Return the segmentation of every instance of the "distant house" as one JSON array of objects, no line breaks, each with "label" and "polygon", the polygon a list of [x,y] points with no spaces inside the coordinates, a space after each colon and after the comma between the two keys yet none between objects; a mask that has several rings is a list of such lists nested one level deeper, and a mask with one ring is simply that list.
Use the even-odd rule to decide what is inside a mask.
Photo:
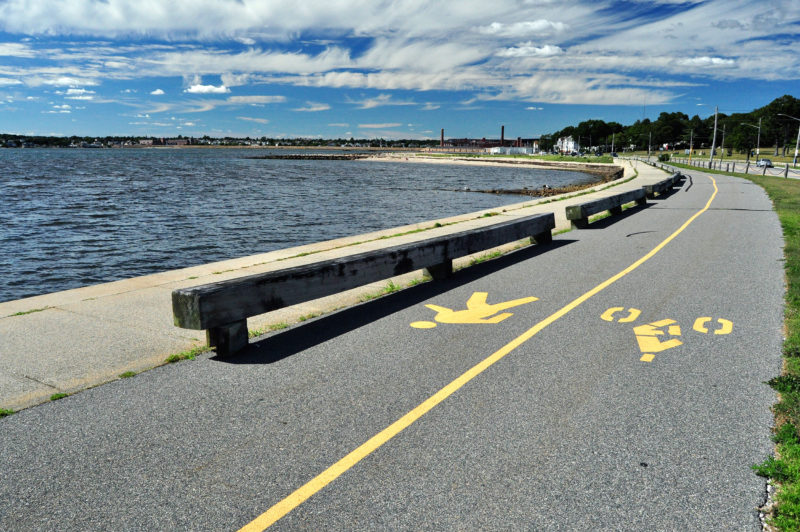
[{"label": "distant house", "polygon": [[580,146],[578,142],[574,140],[572,136],[568,136],[559,138],[556,144],[557,150],[562,153],[567,153],[576,152],[580,151]]},{"label": "distant house", "polygon": [[144,145],[151,146],[153,145],[153,140],[151,139],[140,139],[139,142],[140,145]]},{"label": "distant house", "polygon": [[184,146],[189,144],[189,139],[167,139],[165,142],[166,145],[171,146]]}]

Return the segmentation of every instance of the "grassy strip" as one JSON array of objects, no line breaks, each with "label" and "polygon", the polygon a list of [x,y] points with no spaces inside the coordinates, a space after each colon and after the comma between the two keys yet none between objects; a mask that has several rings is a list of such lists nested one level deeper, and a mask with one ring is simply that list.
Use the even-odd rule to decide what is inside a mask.
[{"label": "grassy strip", "polygon": [[198,346],[191,349],[178,353],[171,355],[165,359],[165,363],[174,363],[183,360],[193,360],[198,355],[209,351],[214,349],[208,346]]},{"label": "grassy strip", "polygon": [[26,311],[21,311],[10,315],[6,317],[9,317],[22,316],[38,312],[40,312],[53,308],[49,306],[45,307],[33,309]]},{"label": "grassy strip", "polygon": [[[776,456],[767,458],[763,463],[753,467],[757,474],[772,479],[778,486],[769,522],[781,530],[800,530],[800,436],[797,429],[800,425],[800,181],[780,177],[733,174],[715,170],[699,169],[705,173],[733,175],[747,179],[763,187],[771,199],[782,226],[785,242],[784,254],[787,285],[785,312],[786,339],[783,346],[784,366],[782,374],[768,382],[780,395],[780,402],[775,405],[776,427],[774,438],[776,445]],[[689,168],[685,165],[672,164],[680,167]]]}]

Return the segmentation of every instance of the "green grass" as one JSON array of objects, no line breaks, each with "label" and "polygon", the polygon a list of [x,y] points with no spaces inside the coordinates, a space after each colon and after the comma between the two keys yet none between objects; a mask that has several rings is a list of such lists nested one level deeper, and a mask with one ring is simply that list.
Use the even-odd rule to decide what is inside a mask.
[{"label": "green grass", "polygon": [[384,288],[377,292],[373,293],[365,294],[360,297],[360,301],[363,302],[369,301],[388,294],[393,293],[402,289],[402,287],[396,284],[390,280]]},{"label": "green grass", "polygon": [[133,377],[137,375],[137,373],[133,371],[127,371],[119,375],[119,378],[124,379]]},{"label": "green grass", "polygon": [[198,355],[209,351],[214,348],[207,346],[198,346],[191,349],[178,353],[171,355],[165,359],[165,363],[173,363],[178,362],[184,360],[193,360]]},{"label": "green grass", "polygon": [[478,257],[472,258],[468,266],[474,266],[482,263],[499,257],[505,254],[501,251],[495,251],[493,252],[487,253]]},{"label": "green grass", "polygon": [[289,324],[285,322],[281,322],[277,323],[273,323],[261,328],[257,329],[250,330],[248,334],[249,338],[255,338],[263,335],[269,332],[272,332],[288,328]]},{"label": "green grass", "polygon": [[323,315],[325,313],[321,312],[313,312],[315,313],[310,313],[306,315],[301,316],[298,318],[298,322],[304,322],[309,320]]},{"label": "green grass", "polygon": [[[782,375],[771,379],[769,383],[780,395],[780,402],[773,407],[776,419],[776,456],[767,458],[762,464],[753,467],[759,475],[771,478],[778,486],[769,522],[781,530],[800,530],[800,435],[797,430],[800,425],[800,181],[780,177],[734,174],[749,180],[763,187],[771,199],[782,226],[785,242],[784,252],[787,287],[785,311],[786,339],[783,346],[784,368]],[[703,173],[722,173],[726,172],[703,169]]]},{"label": "green grass", "polygon": [[15,413],[14,410],[8,409],[1,409],[0,407],[0,418],[2,418],[8,416],[9,416]]},{"label": "green grass", "polygon": [[69,394],[67,393],[57,393],[50,396],[50,401],[55,401],[69,396]]},{"label": "green grass", "polygon": [[53,308],[48,306],[46,307],[38,308],[25,311],[21,311],[10,315],[9,317],[22,316],[38,312],[41,312],[51,308]]}]

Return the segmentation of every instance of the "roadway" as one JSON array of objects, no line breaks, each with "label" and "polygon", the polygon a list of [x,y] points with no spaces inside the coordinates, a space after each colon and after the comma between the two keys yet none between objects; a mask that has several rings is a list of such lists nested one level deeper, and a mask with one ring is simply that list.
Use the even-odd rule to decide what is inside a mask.
[{"label": "roadway", "polygon": [[784,288],[781,229],[767,197],[759,187],[741,179],[692,172],[681,189],[648,205],[555,237],[551,245],[533,246],[459,272],[451,280],[424,284],[261,338],[242,355],[221,361],[211,356],[159,368],[0,419],[0,530],[173,529],[231,530],[247,526],[259,530],[274,520],[274,530],[323,529],[760,529],[756,508],[765,501],[765,482],[749,468],[770,453],[773,391],[763,382],[780,373]]}]

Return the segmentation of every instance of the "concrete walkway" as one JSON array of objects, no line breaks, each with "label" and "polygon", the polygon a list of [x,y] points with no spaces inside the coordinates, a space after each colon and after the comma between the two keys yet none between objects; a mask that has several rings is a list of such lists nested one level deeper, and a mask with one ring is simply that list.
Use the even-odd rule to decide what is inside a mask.
[{"label": "concrete walkway", "polygon": [[[547,212],[555,213],[557,233],[570,228],[564,212],[566,206],[640,187],[664,179],[665,172],[640,162],[617,160],[617,164],[625,167],[624,181],[638,174],[637,178],[618,184],[597,186],[592,194],[556,201],[558,196],[544,200],[531,200],[498,208],[256,255],[18,300],[0,303],[0,408],[17,410],[47,401],[54,393],[71,393],[117,379],[127,371],[139,372],[163,364],[168,356],[205,345],[204,331],[179,329],[172,324],[171,293],[175,288],[197,285],[329,259],[496,223],[501,215],[512,218]],[[308,317],[358,303],[366,296],[377,294],[387,285],[388,280],[248,319],[250,331],[267,329],[272,325],[293,324]],[[391,280],[401,286],[422,277],[421,270]],[[455,261],[455,268],[469,263],[470,257]],[[499,216],[480,217],[490,211],[499,212]],[[433,228],[438,221],[444,227]],[[420,229],[428,230],[405,234]]]}]

